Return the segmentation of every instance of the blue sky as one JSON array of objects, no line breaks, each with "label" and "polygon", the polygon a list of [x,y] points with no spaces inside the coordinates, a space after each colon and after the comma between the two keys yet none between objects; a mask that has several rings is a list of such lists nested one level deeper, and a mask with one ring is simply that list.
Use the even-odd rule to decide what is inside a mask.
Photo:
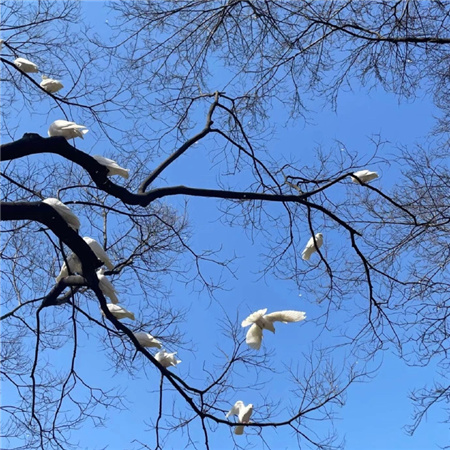
[{"label": "blue sky", "polygon": [[[431,383],[436,373],[436,366],[425,368],[409,368],[391,352],[387,351],[373,364],[373,368],[382,360],[382,365],[372,381],[353,385],[348,392],[346,405],[339,411],[335,426],[340,436],[346,439],[346,449],[359,450],[363,448],[368,450],[431,449],[446,443],[449,437],[448,425],[441,423],[445,417],[439,407],[432,409],[412,438],[402,428],[410,422],[413,409],[407,396],[413,388]],[[279,150],[295,152],[312,148],[318,144],[333,147],[335,139],[344,143],[347,148],[358,151],[360,155],[370,152],[369,137],[376,133],[392,143],[385,146],[386,154],[393,152],[397,144],[411,146],[426,134],[433,124],[432,114],[434,110],[432,103],[424,99],[411,103],[399,103],[395,97],[380,91],[367,96],[363,92],[342,94],[337,113],[325,110],[314,116],[315,125],[277,128],[277,134],[268,147],[271,153]],[[250,272],[257,270],[258,251],[248,243],[237,230],[225,231],[224,243],[236,245],[244,259],[240,263],[240,274],[248,268],[249,278],[242,274],[229,293],[219,296],[229,311],[234,305],[245,312],[264,307],[305,310],[308,314],[315,306],[307,304],[308,300],[298,296],[299,292],[293,283],[271,279],[260,280]],[[192,220],[203,244],[208,237],[213,245],[217,240],[216,221],[208,206],[213,201],[196,199],[189,201]],[[309,335],[313,334],[311,329],[300,325],[301,329],[286,329],[286,334],[267,337],[266,345],[278,349],[291,345],[290,338],[302,342],[302,350],[306,350]],[[274,448],[295,448],[295,440],[275,431]],[[377,182],[379,186],[390,187],[398,174],[386,167],[380,171],[383,175]],[[202,313],[201,300],[194,308],[197,315]],[[205,322],[210,314],[210,309],[204,312]],[[197,177],[191,172],[193,181]],[[178,175],[186,178],[185,173]],[[239,317],[246,317],[244,312]]]},{"label": "blue sky", "polygon": [[[223,321],[223,308],[233,318],[238,313],[239,322],[254,310],[268,307],[270,311],[284,309],[305,310],[309,319],[319,314],[322,307],[306,296],[292,282],[276,279],[272,276],[259,277],[262,237],[256,237],[254,244],[242,230],[221,225],[218,201],[211,199],[188,199],[189,220],[194,233],[191,241],[194,248],[216,248],[223,246],[225,255],[237,254],[239,258],[235,264],[237,278],[226,278],[226,290],[218,292],[212,301],[204,292],[198,293],[180,283],[172,282],[172,302],[189,308],[187,323],[182,326],[194,345],[191,352],[180,350],[178,355],[182,362],[174,371],[184,377],[200,378],[203,363],[210,364],[217,345],[224,343],[218,329]],[[430,99],[423,97],[411,102],[401,101],[379,89],[369,92],[356,86],[352,92],[344,92],[339,96],[337,113],[308,99],[309,121],[285,124],[285,111],[275,103],[270,113],[276,132],[266,147],[272,158],[277,159],[283,155],[299,156],[305,164],[314,157],[313,149],[319,145],[339,151],[338,141],[343,143],[347,149],[363,157],[372,153],[370,138],[378,134],[388,143],[382,148],[380,156],[388,158],[399,145],[410,147],[427,135],[434,124],[433,114],[437,112]],[[439,406],[431,411],[412,438],[401,428],[410,422],[412,407],[407,397],[410,390],[432,381],[436,371],[434,364],[422,369],[409,368],[388,349],[368,366],[374,368],[383,363],[372,381],[351,386],[348,392],[346,405],[338,411],[335,427],[340,437],[346,439],[346,450],[428,450],[449,442],[448,425],[439,423],[445,418]],[[137,448],[134,439],[150,444],[155,436],[142,422],[155,418],[159,377],[156,370],[149,368],[139,376],[131,377],[126,373],[115,373],[111,367],[106,353],[102,353],[96,340],[102,339],[102,333],[84,334],[80,342],[78,368],[90,381],[105,387],[118,387],[124,390],[123,397],[130,410],[111,411],[104,429],[87,424],[73,432],[74,441],[79,441],[79,449],[128,449]],[[289,401],[290,393],[283,381],[283,363],[306,364],[301,354],[318,345],[317,333],[312,322],[278,326],[276,335],[265,336],[264,345],[274,351],[273,361],[280,373],[270,381],[265,391],[237,390],[235,400],[254,403],[256,413],[263,394],[278,396],[282,403]],[[207,139],[166,172],[167,183],[202,187],[215,185],[216,174],[211,168],[212,162],[208,155],[213,142]],[[290,431],[264,429],[263,435],[270,448],[285,449],[296,448],[297,441]],[[233,448],[232,434],[228,427],[220,427],[210,434],[212,448]],[[104,24],[106,17],[103,2],[83,2],[87,21]],[[382,175],[376,182],[380,189],[389,189],[399,175],[398,168],[372,167]],[[79,148],[92,154],[99,153],[109,157],[104,141],[96,142],[95,152],[91,148],[95,136],[90,133],[83,142],[76,142]],[[25,119],[15,135],[31,131],[46,135],[46,115],[29,125]],[[235,440],[246,448],[260,448],[260,438],[247,434]],[[139,292],[128,291],[128,297],[124,304],[130,305],[130,309],[139,312]],[[193,429],[192,438],[201,444],[204,440],[198,423]],[[164,448],[180,448],[179,437],[172,436]],[[51,355],[57,365],[65,365],[64,355],[60,352]],[[315,429],[326,432],[329,423],[316,422],[309,425]],[[320,337],[322,345],[330,345],[335,337],[331,333]],[[166,203],[175,206],[181,206],[185,199],[171,197]],[[334,354],[338,364],[344,364],[345,353],[337,350]],[[167,392],[166,403],[170,411],[173,393]],[[8,401],[10,393],[3,390],[2,401]],[[333,242],[329,238],[325,240],[324,248],[333,246]],[[106,27],[97,25],[96,32],[105,33]]]}]

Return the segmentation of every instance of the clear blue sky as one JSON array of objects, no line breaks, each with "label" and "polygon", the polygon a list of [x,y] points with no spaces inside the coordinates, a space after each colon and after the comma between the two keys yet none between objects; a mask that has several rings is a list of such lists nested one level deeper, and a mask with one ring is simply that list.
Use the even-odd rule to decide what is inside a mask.
[{"label": "clear blue sky", "polygon": [[[225,254],[236,254],[240,257],[235,264],[237,279],[229,277],[226,283],[227,291],[218,292],[213,302],[205,293],[197,294],[174,282],[172,286],[174,301],[191,308],[184,329],[195,346],[192,352],[180,351],[178,356],[183,361],[174,371],[182,376],[200,377],[203,362],[209,363],[223,337],[217,331],[222,319],[222,306],[232,318],[238,312],[239,321],[255,310],[268,307],[270,311],[284,309],[305,310],[309,319],[304,323],[277,326],[277,335],[266,336],[263,344],[274,351],[274,362],[282,373],[282,362],[304,364],[301,354],[317,343],[312,319],[321,312],[314,299],[306,298],[292,282],[278,280],[270,276],[260,279],[258,273],[262,240],[252,243],[241,229],[223,226],[219,221],[218,202],[211,199],[189,199],[189,217],[194,233],[192,244],[197,248],[224,248]],[[394,153],[397,145],[411,146],[428,134],[434,122],[432,117],[436,111],[430,99],[424,98],[399,104],[397,99],[379,89],[368,92],[357,88],[352,92],[342,93],[339,98],[337,114],[312,102],[306,104],[311,110],[310,123],[299,122],[285,126],[285,114],[277,104],[270,112],[271,123],[277,129],[274,138],[266,144],[271,156],[286,154],[299,155],[306,160],[313,157],[312,149],[319,145],[328,148],[337,148],[336,141],[342,141],[348,149],[363,155],[371,153],[370,137],[379,133],[388,143],[383,148],[384,156]],[[407,397],[409,390],[432,382],[436,369],[433,365],[425,369],[409,368],[389,351],[385,351],[370,367],[376,367],[382,360],[382,367],[371,382],[353,385],[349,390],[346,404],[338,413],[335,427],[340,437],[346,439],[346,450],[429,450],[449,443],[448,425],[440,423],[445,417],[439,407],[433,409],[412,438],[401,428],[410,421],[412,407]],[[124,390],[124,399],[130,410],[121,412],[111,411],[106,428],[96,428],[88,423],[72,433],[80,449],[126,449],[139,448],[131,442],[136,439],[151,445],[154,435],[142,421],[154,420],[157,410],[159,375],[151,367],[139,378],[131,378],[125,373],[115,374],[96,342],[99,333],[82,339],[78,363],[79,369],[93,384],[97,383],[106,388],[117,386]],[[167,182],[192,186],[214,186],[215,178],[207,155],[213,142],[207,140],[196,147],[197,156],[190,154],[167,172]],[[270,448],[283,449],[297,448],[296,440],[290,432],[264,429],[263,435]],[[106,17],[103,2],[85,2],[83,6],[87,20],[97,24],[97,31],[102,34]],[[220,427],[210,435],[212,449],[233,448],[232,434],[228,427]],[[279,373],[269,384],[268,394],[279,395],[282,403],[287,402],[289,393],[283,384],[283,374]],[[397,171],[373,166],[381,175],[376,187],[389,188],[398,175]],[[237,391],[235,399],[253,403],[257,413],[261,393],[253,391]],[[30,130],[46,136],[45,118],[40,117],[32,126],[24,125],[17,131],[17,137]],[[95,152],[90,151],[92,134],[77,144],[79,148],[108,156],[108,149],[97,144]],[[260,448],[260,438],[246,435],[236,439],[243,447]],[[139,293],[135,292],[125,303],[139,315]],[[193,436],[201,449],[204,438],[197,423]],[[169,440],[165,448],[180,448],[176,437]],[[329,423],[317,422],[309,425],[325,431]],[[332,344],[334,335],[321,336],[322,344]],[[181,205],[184,199],[169,198],[168,204]],[[333,242],[326,238],[324,246],[332,246]],[[3,392],[3,402],[8,399],[9,392]],[[338,350],[335,355],[338,360],[344,357]],[[64,360],[64,356],[58,353],[53,358]],[[172,393],[167,393],[168,409]]]}]

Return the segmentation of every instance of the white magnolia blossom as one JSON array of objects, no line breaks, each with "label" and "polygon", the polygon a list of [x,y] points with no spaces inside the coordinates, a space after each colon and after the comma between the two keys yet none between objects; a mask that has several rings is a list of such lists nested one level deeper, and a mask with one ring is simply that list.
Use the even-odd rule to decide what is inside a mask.
[{"label": "white magnolia blossom", "polygon": [[42,202],[54,208],[54,209],[67,223],[70,227],[77,232],[80,226],[80,222],[77,216],[63,203],[59,200],[55,198],[45,198]]},{"label": "white magnolia blossom", "polygon": [[183,361],[176,359],[175,355],[178,352],[168,353],[164,350],[160,350],[159,352],[155,354],[155,358],[162,366],[166,368],[170,366],[175,366]]},{"label": "white magnolia blossom", "polygon": [[49,78],[47,76],[43,75],[42,76],[42,80],[40,84],[40,85],[46,92],[51,93],[55,93],[64,87],[61,81]]},{"label": "white magnolia blossom", "polygon": [[137,333],[133,333],[136,338],[141,346],[144,347],[153,347],[160,348],[162,347],[161,342],[152,336],[151,334],[143,332],[135,332]]},{"label": "white magnolia blossom", "polygon": [[361,182],[366,183],[370,182],[371,180],[375,179],[379,176],[377,172],[372,172],[368,170],[363,170],[355,172],[354,173],[352,177],[351,175],[351,180],[355,183],[361,184]]},{"label": "white magnolia blossom", "polygon": [[240,324],[244,327],[251,326],[246,335],[246,343],[252,348],[258,350],[260,349],[263,337],[263,330],[266,329],[274,333],[275,333],[274,322],[279,321],[285,323],[303,321],[306,317],[306,312],[289,310],[274,312],[266,315],[267,308],[256,311],[249,316]]},{"label": "white magnolia blossom", "polygon": [[126,179],[130,178],[129,177],[129,169],[122,168],[122,167],[118,165],[115,161],[104,157],[99,155],[93,155],[92,157],[99,163],[107,167],[108,169],[108,175],[111,176],[118,175]]},{"label": "white magnolia blossom", "polygon": [[64,120],[55,120],[50,126],[48,132],[49,137],[58,136],[62,136],[68,139],[79,137],[84,139],[84,134],[89,133],[85,126],[76,124],[77,123]]},{"label": "white magnolia blossom", "polygon": [[37,73],[38,69],[37,65],[28,60],[24,58],[18,58],[13,61],[15,66],[19,68],[22,72],[27,73]]},{"label": "white magnolia blossom", "polygon": [[305,260],[309,260],[312,254],[318,250],[323,244],[323,237],[322,233],[317,233],[315,236],[315,243],[313,237],[310,238],[305,248],[302,253],[302,259]]},{"label": "white magnolia blossom", "polygon": [[[249,423],[251,416],[253,412],[253,404],[248,404],[246,407],[243,402],[239,400],[234,405],[226,415],[227,418],[234,415],[238,416],[238,423]],[[237,435],[242,435],[245,427],[241,426],[236,426],[234,432]]]}]

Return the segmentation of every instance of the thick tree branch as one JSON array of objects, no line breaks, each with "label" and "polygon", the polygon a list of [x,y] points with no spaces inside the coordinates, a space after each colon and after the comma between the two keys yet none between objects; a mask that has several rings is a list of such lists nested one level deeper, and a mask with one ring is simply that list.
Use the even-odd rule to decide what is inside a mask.
[{"label": "thick tree branch", "polygon": [[[321,211],[353,233],[360,235],[360,233],[322,206],[306,201],[311,196],[334,184],[345,176],[331,182],[325,187],[320,187],[313,191],[299,195],[271,194],[253,192],[195,188],[183,186],[174,186],[157,188],[145,193],[135,194],[109,180],[106,175],[107,169],[95,161],[92,157],[73,147],[62,137],[44,138],[35,134],[25,134],[21,140],[6,144],[1,146],[1,160],[10,160],[33,154],[49,152],[58,154],[78,164],[87,170],[93,180],[99,188],[128,204],[135,205],[147,206],[156,199],[176,195],[186,195],[198,197],[238,200],[246,201],[255,200],[284,203],[288,202],[299,203]],[[19,217],[12,218],[19,219]]]},{"label": "thick tree branch", "polygon": [[2,221],[21,220],[31,220],[39,222],[45,225],[69,247],[79,257],[82,262],[83,272],[87,272],[92,271],[101,266],[102,262],[98,259],[91,249],[86,243],[66,222],[55,210],[54,208],[42,202],[17,202],[13,203],[5,202],[0,203]]},{"label": "thick tree branch", "polygon": [[138,193],[145,193],[146,188],[171,164],[191,147],[191,146],[204,137],[211,131],[211,127],[213,124],[212,116],[214,111],[218,104],[219,93],[217,91],[215,94],[214,102],[211,104],[207,115],[206,122],[204,129],[188,140],[179,148],[173,153],[164,161],[144,180],[139,188]]}]

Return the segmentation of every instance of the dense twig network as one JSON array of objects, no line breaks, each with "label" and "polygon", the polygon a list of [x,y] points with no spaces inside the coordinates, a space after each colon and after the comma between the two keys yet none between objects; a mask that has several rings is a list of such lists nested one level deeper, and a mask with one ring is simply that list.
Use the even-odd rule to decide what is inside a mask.
[{"label": "dense twig network", "polygon": [[[334,408],[343,405],[350,384],[371,378],[364,364],[392,343],[408,364],[427,364],[437,356],[447,378],[449,301],[449,174],[440,163],[447,155],[421,148],[412,154],[405,150],[397,159],[405,172],[401,187],[383,185],[383,169],[394,163],[376,153],[385,144],[374,140],[374,156],[364,158],[349,151],[318,153],[314,163],[266,155],[270,102],[281,100],[292,119],[308,114],[301,98],[307,92],[318,94],[335,105],[340,88],[357,79],[411,98],[423,79],[434,81],[426,87],[448,115],[447,90],[449,2],[254,2],[235,0],[226,2],[111,2],[117,22],[110,25],[111,41],[107,42],[79,22],[79,5],[69,1],[21,5],[8,1],[3,8],[1,54],[3,93],[2,197],[1,201],[3,277],[1,375],[15,401],[1,406],[6,417],[1,433],[19,448],[70,448],[71,434],[87,420],[101,426],[108,408],[125,408],[120,389],[99,388],[80,368],[82,341],[95,339],[115,371],[147,377],[158,398],[145,423],[154,433],[149,442],[132,441],[144,448],[164,449],[173,432],[183,432],[188,446],[200,447],[190,430],[198,426],[205,448],[214,448],[214,430],[230,428],[230,440],[239,449],[250,436],[266,447],[265,430],[275,428],[295,433],[298,445],[327,450],[341,446],[335,435],[318,433],[310,423],[333,419]],[[217,210],[223,223],[241,230],[264,251],[259,274],[292,281],[313,299],[310,304],[318,312],[311,326],[317,333],[309,354],[294,354],[298,365],[276,362],[277,335],[263,336],[263,330],[275,331],[274,322],[301,322],[284,327],[297,339],[310,318],[307,304],[301,312],[266,304],[251,315],[226,309],[215,295],[238,273],[238,251],[220,248],[198,248],[188,216],[193,197]],[[170,286],[175,281],[208,296],[221,313],[221,345],[189,373],[183,372],[188,352],[197,352],[188,328],[190,309],[171,302]],[[431,406],[450,401],[448,384],[437,383],[410,395],[418,408],[409,431],[414,432]],[[173,183],[172,171],[206,149],[207,174]],[[291,390],[285,398],[274,398],[267,389],[271,377],[288,375]],[[46,123],[45,129],[18,132],[22,114]],[[330,332],[337,339],[328,349],[318,346],[318,338]],[[349,363],[335,364],[331,355],[337,350],[349,353]],[[213,64],[224,63],[223,84],[215,81]],[[53,350],[61,350],[61,361],[52,361]],[[240,391],[254,394],[254,399],[236,397]]]}]

